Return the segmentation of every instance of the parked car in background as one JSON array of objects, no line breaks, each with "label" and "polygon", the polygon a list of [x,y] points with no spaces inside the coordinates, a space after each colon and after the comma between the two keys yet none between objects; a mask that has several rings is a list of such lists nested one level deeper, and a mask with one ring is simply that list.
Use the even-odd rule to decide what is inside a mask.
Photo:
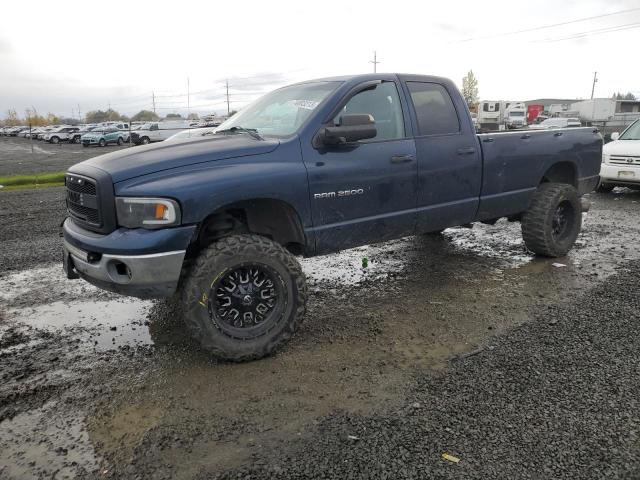
[{"label": "parked car in background", "polygon": [[166,141],[185,140],[191,138],[199,138],[212,135],[215,133],[217,127],[207,127],[203,128],[193,128],[182,131],[177,133],[166,139]]},{"label": "parked car in background", "polygon": [[140,129],[131,134],[133,143],[137,145],[143,145],[154,142],[163,141],[175,134],[189,128],[189,121],[180,120],[178,121],[152,122],[144,124]]},{"label": "parked car in background", "polygon": [[8,132],[8,136],[11,136],[16,137],[22,131],[29,128],[30,127],[20,126],[19,126],[11,128]]},{"label": "parked car in background", "polygon": [[624,186],[636,189],[640,189],[640,119],[637,120],[624,130],[622,134],[616,132],[612,133],[611,137],[612,141],[604,145],[600,175],[601,180],[597,190],[601,192],[610,192],[617,186]]},{"label": "parked car in background", "polygon": [[51,127],[46,127],[39,132],[35,138],[38,140],[44,140],[45,135],[57,128],[57,126],[49,126]]},{"label": "parked car in background", "polygon": [[556,117],[552,118],[549,118],[537,124],[533,124],[528,127],[531,129],[539,130],[546,129],[566,128],[571,127],[581,127],[581,123],[579,119],[574,117]]},{"label": "parked car in background", "polygon": [[112,127],[97,127],[92,131],[82,135],[81,140],[83,147],[88,147],[91,145],[96,145],[102,147],[111,144],[124,145],[124,140],[123,133],[117,129]]},{"label": "parked car in background", "polygon": [[50,143],[56,144],[62,142],[68,142],[72,140],[75,133],[79,131],[78,127],[67,126],[63,126],[49,132],[44,135],[44,140]]}]

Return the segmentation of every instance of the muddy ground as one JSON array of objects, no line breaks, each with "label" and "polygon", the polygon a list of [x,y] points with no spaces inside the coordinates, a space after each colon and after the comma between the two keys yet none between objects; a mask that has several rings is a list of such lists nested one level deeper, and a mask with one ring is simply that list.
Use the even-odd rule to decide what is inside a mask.
[{"label": "muddy ground", "polygon": [[79,144],[71,144],[64,142],[55,145],[47,142],[14,137],[8,137],[0,136],[0,176],[23,174],[48,173],[63,171],[74,164],[95,156],[124,148],[130,148],[126,145],[122,147],[115,145],[109,145],[105,147],[84,147]]},{"label": "muddy ground", "polygon": [[[170,302],[149,302],[113,296],[81,282],[64,280],[59,263],[58,225],[63,215],[61,189],[0,193],[0,478],[275,478],[640,478],[640,364],[638,204],[640,193],[619,189],[609,195],[590,194],[593,205],[575,249],[565,259],[537,259],[524,250],[517,222],[446,230],[443,236],[410,238],[302,261],[310,286],[309,314],[296,337],[273,357],[246,364],[219,363],[204,355],[184,333],[178,309]],[[441,458],[445,451],[461,460],[458,464]],[[369,258],[369,267],[362,269],[362,257]]]}]

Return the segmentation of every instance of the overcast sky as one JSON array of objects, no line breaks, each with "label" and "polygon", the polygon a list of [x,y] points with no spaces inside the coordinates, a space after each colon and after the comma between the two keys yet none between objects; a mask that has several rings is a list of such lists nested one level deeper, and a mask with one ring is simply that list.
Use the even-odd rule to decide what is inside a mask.
[{"label": "overcast sky", "polygon": [[26,107],[67,116],[88,110],[112,108],[128,115],[152,107],[151,94],[155,91],[158,113],[186,112],[187,77],[190,81],[192,112],[226,111],[224,81],[228,77],[233,108],[239,108],[264,91],[292,82],[317,77],[371,72],[374,49],[378,55],[378,71],[434,74],[452,78],[459,86],[465,73],[472,68],[479,81],[480,99],[524,100],[542,97],[589,98],[594,70],[599,72],[595,96],[608,97],[615,91],[640,93],[640,64],[636,56],[640,27],[640,0],[569,0],[501,1],[451,0],[444,2],[416,1],[332,1],[313,2],[273,0],[152,2],[110,0],[106,2],[40,1],[3,3],[0,18],[0,117],[4,117],[8,108],[15,108],[22,117]]}]

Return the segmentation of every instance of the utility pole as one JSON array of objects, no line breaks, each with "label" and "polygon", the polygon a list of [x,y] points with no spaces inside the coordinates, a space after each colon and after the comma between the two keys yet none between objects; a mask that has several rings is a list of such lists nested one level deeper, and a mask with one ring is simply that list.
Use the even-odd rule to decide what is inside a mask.
[{"label": "utility pole", "polygon": [[80,106],[78,103],[78,115],[80,122],[82,122],[82,118],[81,113]]},{"label": "utility pole", "polygon": [[226,79],[226,94],[227,112],[228,117],[230,114],[230,110],[229,91],[229,86],[228,79]]},{"label": "utility pole", "polygon": [[156,112],[155,95],[155,94],[156,93],[152,92],[152,102],[154,115]]},{"label": "utility pole", "polygon": [[595,98],[594,97],[595,85],[598,80],[597,77],[597,72],[594,72],[593,82],[592,86],[591,99]]},{"label": "utility pole", "polygon": [[188,115],[187,119],[189,118],[190,114],[190,81],[188,76],[187,78],[187,105]]},{"label": "utility pole", "polygon": [[377,61],[377,51],[374,50],[374,59],[371,61],[368,62],[373,64],[374,72],[375,74],[377,71],[377,64],[381,62]]}]

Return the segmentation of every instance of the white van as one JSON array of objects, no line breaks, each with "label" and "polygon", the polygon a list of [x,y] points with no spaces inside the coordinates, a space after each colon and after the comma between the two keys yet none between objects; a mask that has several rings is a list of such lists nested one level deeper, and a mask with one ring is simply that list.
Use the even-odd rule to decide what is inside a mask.
[{"label": "white van", "polygon": [[131,133],[132,141],[137,145],[143,144],[142,145],[154,142],[162,141],[181,131],[189,129],[189,121],[183,120],[178,120],[174,121],[170,121],[152,122],[144,124],[141,128]]}]

